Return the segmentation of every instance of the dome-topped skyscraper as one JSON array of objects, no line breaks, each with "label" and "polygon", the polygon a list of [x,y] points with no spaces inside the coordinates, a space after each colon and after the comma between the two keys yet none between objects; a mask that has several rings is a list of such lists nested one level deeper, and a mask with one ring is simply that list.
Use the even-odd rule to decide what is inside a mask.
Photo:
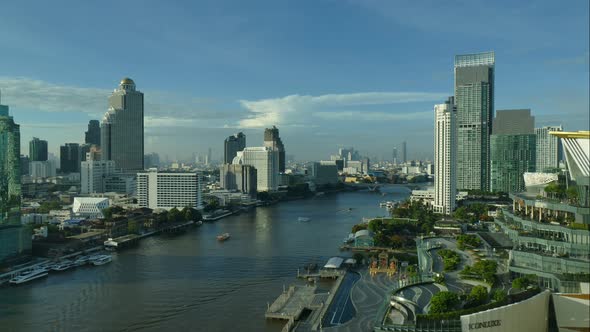
[{"label": "dome-topped skyscraper", "polygon": [[124,171],[135,171],[143,169],[144,147],[144,94],[136,90],[135,82],[131,79],[125,76],[120,82],[118,89],[115,90],[109,98],[109,108],[103,118],[101,125],[101,140],[102,156],[103,160],[111,160],[115,161],[115,167]]}]

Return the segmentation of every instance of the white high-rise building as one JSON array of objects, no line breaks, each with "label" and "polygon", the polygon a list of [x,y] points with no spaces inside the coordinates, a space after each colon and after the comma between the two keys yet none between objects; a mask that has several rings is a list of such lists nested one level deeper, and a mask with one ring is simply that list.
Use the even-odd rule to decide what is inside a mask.
[{"label": "white high-rise building", "polygon": [[560,167],[559,166],[560,148],[558,136],[550,135],[549,132],[559,132],[563,131],[562,126],[547,126],[540,128],[535,128],[536,140],[536,172],[543,172],[547,169]]},{"label": "white high-rise building", "polygon": [[435,212],[443,214],[450,214],[455,209],[456,201],[456,186],[457,158],[456,154],[457,144],[456,109],[453,98],[454,97],[450,97],[444,104],[439,104],[434,106],[435,116],[435,131],[434,135],[435,159],[435,190],[434,203],[433,207]]},{"label": "white high-rise building", "polygon": [[96,150],[86,153],[86,161],[81,161],[81,194],[100,193],[105,193],[105,179],[110,175],[115,173],[115,162],[111,160],[101,160],[100,155]]},{"label": "white high-rise building", "polygon": [[29,174],[32,179],[40,179],[52,177],[56,177],[56,168],[54,160],[47,160],[45,161],[31,161],[29,164]]},{"label": "white high-rise building", "polygon": [[151,168],[144,172],[137,173],[137,190],[138,206],[153,209],[159,208],[168,210],[173,208],[182,209],[185,207],[191,207],[197,209],[202,209],[202,192],[201,185],[202,183],[201,174],[196,172],[160,172],[155,168]]},{"label": "white high-rise building", "polygon": [[279,151],[270,147],[246,147],[243,151],[237,152],[237,156],[233,159],[233,164],[252,165],[257,171],[257,191],[275,191],[278,189],[279,181]]},{"label": "white high-rise building", "polygon": [[144,95],[140,91],[136,91],[135,82],[129,78],[123,78],[120,83],[119,88],[115,90],[109,98],[109,106],[108,110],[105,114],[101,124],[101,138],[102,160],[114,160],[117,167],[124,171],[134,171],[143,170],[144,146]]}]

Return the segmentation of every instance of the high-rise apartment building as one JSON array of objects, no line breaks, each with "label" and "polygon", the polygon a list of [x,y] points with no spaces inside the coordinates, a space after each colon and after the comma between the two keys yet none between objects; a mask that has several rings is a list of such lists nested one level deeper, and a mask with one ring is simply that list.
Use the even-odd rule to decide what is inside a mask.
[{"label": "high-rise apartment building", "polygon": [[490,153],[490,138],[494,108],[494,88],[495,56],[493,51],[483,53],[460,55],[455,56],[455,102],[457,109],[457,133],[458,137],[457,162],[457,188],[468,190],[489,190]]},{"label": "high-rise apartment building", "polygon": [[392,156],[392,160],[393,164],[397,164],[397,160],[398,156],[397,153],[397,149],[395,146],[393,149]]},{"label": "high-rise apartment building", "polygon": [[249,195],[252,197],[256,197],[257,189],[257,172],[256,168],[250,165],[234,164],[223,164],[220,168],[220,183],[221,187],[227,190],[236,190]]},{"label": "high-rise apartment building", "polygon": [[402,163],[406,163],[407,161],[407,143],[408,142],[404,141],[402,143]]},{"label": "high-rise apartment building", "polygon": [[100,126],[100,122],[97,120],[90,120],[88,124],[88,129],[85,133],[85,143],[100,146],[101,138]]},{"label": "high-rise apartment building", "polygon": [[285,170],[286,162],[285,149],[282,141],[279,135],[279,130],[274,126],[271,128],[266,128],[264,134],[264,146],[272,148],[278,152],[278,168],[280,173],[283,173]]},{"label": "high-rise apartment building", "polygon": [[525,190],[524,175],[525,172],[534,172],[536,161],[536,136],[534,130],[534,118],[531,114],[530,109],[521,109],[517,110],[498,110],[493,122],[493,131],[490,140],[490,153],[491,165],[490,190],[496,192],[519,192]]},{"label": "high-rise apartment building", "polygon": [[194,172],[159,172],[155,167],[143,172],[137,173],[137,191],[138,203],[140,207],[146,207],[152,209],[160,208],[169,210],[173,208],[181,209],[185,207],[189,207],[197,209],[202,209],[202,192],[201,185],[202,181],[200,173]]},{"label": "high-rise apartment building", "polygon": [[559,162],[561,151],[561,147],[558,136],[550,135],[549,132],[558,132],[563,131],[562,126],[547,126],[535,129],[536,139],[536,172],[542,172],[549,170],[554,169],[559,167]]},{"label": "high-rise apartment building", "polygon": [[456,204],[456,166],[457,162],[456,158],[457,142],[456,109],[453,96],[451,97],[443,104],[439,104],[434,106],[435,118],[435,123],[434,144],[435,150],[434,155],[435,167],[435,188],[434,203],[433,207],[435,212],[443,214],[451,214],[455,208]]},{"label": "high-rise apartment building", "polygon": [[29,143],[29,156],[31,161],[47,161],[48,159],[48,144],[46,140],[41,140],[38,138],[34,137]]},{"label": "high-rise apartment building", "polygon": [[15,259],[24,254],[30,253],[31,249],[31,237],[28,231],[22,226],[20,218],[21,198],[20,144],[20,126],[14,122],[13,118],[9,114],[9,110],[8,106],[0,104],[0,264]]},{"label": "high-rise apartment building", "polygon": [[115,173],[115,163],[111,160],[102,160],[99,149],[95,146],[87,153],[86,160],[81,162],[80,177],[81,175],[81,194],[100,193],[105,192],[105,179],[110,175]]},{"label": "high-rise apartment building", "polygon": [[142,170],[144,165],[144,94],[136,90],[136,86],[133,80],[129,78],[125,78],[121,80],[119,87],[112,94],[109,98],[109,109],[105,114],[101,124],[101,140],[102,158],[105,160],[114,160],[117,167],[125,171],[133,171]]},{"label": "high-rise apartment building", "polygon": [[279,152],[271,147],[247,147],[242,151],[237,153],[237,156],[232,163],[236,164],[249,165],[254,167],[257,172],[257,191],[275,191],[278,189],[279,181]]},{"label": "high-rise apartment building", "polygon": [[224,164],[230,164],[234,161],[232,160],[237,156],[237,152],[242,151],[246,146],[246,136],[241,132],[237,133],[237,134],[230,136],[224,140]]},{"label": "high-rise apartment building", "polygon": [[60,147],[60,169],[61,173],[72,173],[80,171],[80,160],[81,162],[80,154],[80,147],[78,143],[67,143]]}]

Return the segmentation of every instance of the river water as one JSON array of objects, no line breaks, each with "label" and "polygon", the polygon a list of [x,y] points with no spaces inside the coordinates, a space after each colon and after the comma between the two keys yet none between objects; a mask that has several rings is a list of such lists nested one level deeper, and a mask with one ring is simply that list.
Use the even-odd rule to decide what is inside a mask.
[{"label": "river water", "polygon": [[[282,291],[283,286],[295,282],[297,268],[311,262],[324,263],[329,257],[341,254],[338,249],[353,225],[365,217],[386,215],[385,209],[378,207],[381,200],[403,200],[411,193],[406,187],[391,185],[383,188],[384,196],[366,191],[335,194],[263,207],[188,230],[185,234],[174,236],[157,236],[145,239],[136,247],[115,254],[112,263],[97,267],[83,267],[60,273],[51,273],[48,278],[17,287],[0,288],[0,331],[179,331],[280,331],[282,323],[265,321],[264,314],[268,302],[272,302]],[[221,243],[216,240],[216,235],[229,231],[231,238]],[[310,217],[311,222],[298,222],[298,217]]]}]

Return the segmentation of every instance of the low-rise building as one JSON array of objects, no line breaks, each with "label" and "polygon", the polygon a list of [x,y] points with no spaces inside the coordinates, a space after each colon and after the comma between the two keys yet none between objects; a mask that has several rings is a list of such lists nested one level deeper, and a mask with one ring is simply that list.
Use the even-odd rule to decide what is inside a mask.
[{"label": "low-rise building", "polygon": [[110,207],[108,198],[82,197],[75,197],[73,202],[72,211],[75,216],[83,217],[88,218],[104,218],[103,210]]}]

